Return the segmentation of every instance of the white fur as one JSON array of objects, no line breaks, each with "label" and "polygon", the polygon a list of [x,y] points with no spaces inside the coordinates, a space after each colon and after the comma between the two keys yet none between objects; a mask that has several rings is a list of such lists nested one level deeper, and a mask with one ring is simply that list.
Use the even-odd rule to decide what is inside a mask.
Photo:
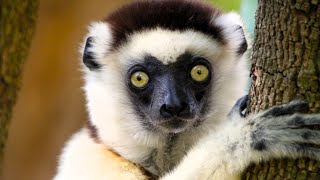
[{"label": "white fur", "polygon": [[[312,132],[315,139],[304,139],[301,135],[309,131],[305,129],[286,130],[291,126],[295,126],[295,115],[268,118],[264,117],[265,112],[242,118],[236,110],[227,118],[228,113],[239,98],[246,93],[247,80],[248,74],[246,64],[245,55],[240,55],[236,52],[243,40],[243,33],[236,28],[242,25],[241,19],[236,13],[228,13],[216,18],[211,22],[223,28],[223,33],[227,40],[227,45],[221,45],[209,36],[192,30],[178,31],[171,31],[159,28],[132,33],[123,45],[116,50],[110,52],[110,45],[112,41],[111,30],[107,24],[101,22],[90,25],[88,37],[93,36],[94,40],[93,46],[88,50],[95,53],[95,57],[102,68],[97,71],[85,70],[85,90],[91,123],[96,127],[100,143],[96,143],[89,137],[88,132],[84,129],[72,137],[65,147],[61,157],[57,175],[54,180],[85,179],[143,179],[125,171],[119,174],[119,168],[106,163],[107,159],[103,152],[106,147],[110,147],[124,158],[145,167],[150,172],[162,176],[161,180],[190,179],[238,179],[240,174],[250,162],[258,162],[262,159],[267,160],[272,157],[297,157],[304,156],[320,158],[319,151],[308,147],[299,152],[299,148],[291,150],[293,143],[304,142],[320,144],[318,136],[319,132]],[[166,65],[175,62],[179,56],[186,52],[204,57],[210,61],[214,74],[212,81],[213,85],[211,91],[211,112],[205,117],[205,121],[199,126],[178,134],[168,154],[166,146],[170,141],[166,135],[144,129],[134,111],[126,89],[125,78],[126,73],[130,66],[140,63],[145,55],[152,55]],[[257,132],[265,134],[261,138],[270,145],[269,151],[256,151],[251,146],[255,140],[252,135]],[[306,117],[306,123],[319,125],[320,117],[316,116]]]},{"label": "white fur", "polygon": [[[273,110],[272,109],[256,114],[252,114],[245,118],[240,117],[239,112],[231,114],[230,118],[226,121],[215,131],[200,139],[174,170],[164,176],[161,180],[173,180],[177,179],[192,180],[196,179],[203,180],[207,179],[218,180],[225,180],[240,179],[240,175],[247,167],[251,163],[258,163],[262,161],[267,161],[274,158],[291,158],[308,157],[314,159],[320,159],[320,149],[313,146],[320,144],[320,131],[307,129],[296,123],[296,118],[303,119],[303,126],[320,124],[320,114],[307,115],[295,114],[290,114],[285,115],[264,117],[264,115]],[[263,151],[256,150],[250,145],[259,138],[264,140],[266,147]],[[295,106],[300,101],[293,101],[283,107]],[[253,134],[258,132],[259,137],[255,137],[257,139],[253,139]],[[300,143],[311,143],[313,145],[309,145],[300,146]],[[303,137],[306,134],[313,134],[307,138]]]},{"label": "white fur", "polygon": [[[230,48],[230,53],[235,53],[243,41],[243,36],[242,32],[243,32],[249,45],[251,44],[250,39],[242,20],[241,16],[235,12],[229,12],[231,13],[224,14],[216,18],[215,18],[213,23],[217,25],[218,26],[222,27],[224,35],[227,39],[228,44]],[[236,29],[240,27],[241,27],[243,31]]]},{"label": "white fur", "polygon": [[[58,169],[59,173],[53,180],[70,180],[76,177],[80,180],[93,179],[103,179],[103,169],[104,167],[100,165],[103,164],[104,159],[101,157],[101,153],[97,153],[97,149],[104,147],[95,143],[87,134],[85,130],[81,130],[81,131],[75,134],[66,145],[62,154],[60,161],[60,165]],[[93,164],[90,166],[83,166],[83,164],[88,164],[86,165]],[[81,157],[81,160],[78,158]]]},{"label": "white fur", "polygon": [[119,59],[125,61],[124,64],[129,59],[133,57],[138,57],[139,61],[144,59],[140,58],[147,54],[149,54],[155,57],[166,65],[170,63],[174,63],[178,57],[186,52],[190,52],[195,55],[204,56],[208,58],[214,57],[217,59],[223,56],[224,48],[208,36],[198,32],[192,30],[182,31],[175,31],[165,30],[161,28],[158,28],[150,30],[144,31],[132,34],[129,38],[128,43],[121,48],[120,47],[119,54],[121,55]]},{"label": "white fur", "polygon": [[[144,162],[156,148],[160,154],[157,160],[160,171],[151,167],[147,169],[156,174],[164,174],[167,170],[172,168],[172,164],[177,164],[194,144],[203,136],[209,133],[215,132],[221,125],[231,108],[238,98],[245,94],[247,82],[247,69],[245,66],[246,62],[243,56],[238,56],[232,42],[228,42],[227,46],[222,46],[213,39],[206,35],[192,30],[180,31],[171,31],[158,28],[146,31],[138,32],[130,35],[127,43],[123,44],[117,51],[109,52],[109,46],[112,39],[109,26],[102,22],[91,24],[88,36],[94,36],[94,43],[93,48],[89,50],[97,53],[96,57],[99,63],[102,64],[102,69],[97,72],[85,71],[85,84],[84,89],[86,93],[87,105],[92,124],[97,127],[99,138],[105,146],[110,147],[123,157],[139,164]],[[125,75],[128,65],[139,63],[144,55],[149,54],[157,58],[165,64],[169,64],[175,62],[178,56],[186,52],[190,52],[196,55],[207,58],[211,63],[215,74],[212,81],[214,84],[211,94],[214,110],[206,117],[206,121],[198,127],[180,134],[178,138],[177,143],[173,148],[175,153],[170,157],[162,159],[165,144],[167,140],[165,136],[148,131],[142,128],[127,96],[125,82],[124,84]],[[61,158],[61,166],[57,177],[60,177],[61,171],[65,169],[65,159],[68,159],[74,148],[66,148]],[[225,31],[230,37],[237,38],[230,30]],[[79,139],[75,135],[74,140]]]},{"label": "white fur", "polygon": [[[112,40],[112,34],[110,26],[103,22],[92,22],[88,28],[88,32],[79,48],[79,52],[81,56],[82,57],[83,57],[84,49],[85,49],[86,41],[88,37],[92,37],[93,39],[92,47],[87,48],[87,52],[91,52],[93,57],[97,59],[101,60],[100,64],[104,64],[107,63],[102,61],[108,54],[109,53]],[[82,70],[85,71],[89,71],[88,69],[83,66]]]},{"label": "white fur", "polygon": [[235,101],[245,93],[244,89],[247,84],[246,72],[244,59],[237,57],[235,53],[230,53],[228,47],[219,46],[215,41],[203,34],[189,30],[184,32],[163,30],[158,28],[153,30],[136,33],[131,35],[127,43],[117,51],[107,55],[99,61],[106,64],[100,74],[88,72],[86,75],[86,83],[84,88],[86,93],[91,122],[98,128],[99,138],[108,146],[112,147],[124,157],[129,159],[135,162],[139,162],[143,157],[150,153],[152,148],[160,148],[165,143],[163,137],[143,129],[133,111],[127,104],[131,104],[126,96],[126,87],[124,83],[125,68],[127,64],[134,64],[139,62],[145,54],[150,54],[160,60],[165,64],[173,63],[178,56],[188,51],[194,54],[205,57],[211,61],[215,74],[213,82],[215,83],[212,93],[213,100],[216,111],[208,115],[214,118],[205,122],[202,127],[194,130],[194,134],[201,134],[205,131],[214,129],[217,123],[223,119],[231,108]]},{"label": "white fur", "polygon": [[58,174],[52,180],[101,180],[110,179],[125,180],[129,179],[134,180],[141,180],[145,179],[142,174],[140,174],[131,168],[132,172],[128,171],[130,165],[126,164],[124,166],[120,166],[116,164],[109,163],[110,161],[110,157],[113,157],[112,153],[107,153],[109,152],[106,146],[97,143],[91,138],[90,138],[86,129],[82,129],[72,137],[66,145],[61,156],[58,169]]}]

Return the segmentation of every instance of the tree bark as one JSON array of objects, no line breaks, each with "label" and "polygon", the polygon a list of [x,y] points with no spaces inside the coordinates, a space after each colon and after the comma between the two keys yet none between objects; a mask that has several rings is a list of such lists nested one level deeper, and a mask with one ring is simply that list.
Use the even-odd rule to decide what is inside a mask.
[{"label": "tree bark", "polygon": [[[320,112],[320,4],[319,0],[259,0],[256,15],[255,38],[253,46],[251,74],[252,78],[252,83],[250,91],[250,96],[249,111],[256,112],[269,107],[286,103],[294,99],[304,99],[309,102],[310,112]],[[284,159],[282,160],[274,160],[249,167],[247,172],[243,174],[242,179],[320,179],[320,163],[313,160],[306,159],[292,160]]]},{"label": "tree bark", "polygon": [[9,121],[12,114],[12,108],[16,101],[17,94],[20,88],[23,64],[28,52],[35,26],[36,17],[38,6],[38,0],[0,0],[0,173],[2,168],[4,146],[7,138]]}]

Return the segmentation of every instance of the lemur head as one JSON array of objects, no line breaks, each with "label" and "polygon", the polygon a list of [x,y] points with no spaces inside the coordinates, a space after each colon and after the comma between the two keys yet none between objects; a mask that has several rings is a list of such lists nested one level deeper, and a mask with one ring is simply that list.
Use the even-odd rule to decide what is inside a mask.
[{"label": "lemur head", "polygon": [[239,16],[234,13],[223,13],[207,4],[202,2],[175,0],[164,0],[160,1],[142,1],[134,2],[121,8],[113,13],[103,21],[94,23],[90,26],[89,31],[82,49],[85,75],[85,88],[90,116],[90,126],[95,128],[100,139],[108,143],[116,141],[117,137],[128,135],[143,143],[148,143],[148,139],[185,132],[203,125],[207,121],[214,122],[215,113],[221,112],[228,113],[223,110],[231,106],[230,102],[240,97],[245,83],[242,73],[244,69],[242,58],[247,48],[247,43]]}]

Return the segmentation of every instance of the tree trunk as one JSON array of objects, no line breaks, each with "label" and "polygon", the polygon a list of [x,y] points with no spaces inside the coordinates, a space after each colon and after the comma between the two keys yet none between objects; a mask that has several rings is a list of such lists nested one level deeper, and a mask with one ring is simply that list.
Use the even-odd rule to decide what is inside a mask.
[{"label": "tree trunk", "polygon": [[38,0],[0,0],[0,173],[2,168],[4,146],[7,138],[9,121],[11,117],[13,105],[15,104],[18,91],[20,89],[22,69],[30,44],[35,27],[36,16],[38,7]]},{"label": "tree trunk", "polygon": [[[320,19],[320,2],[317,0],[259,0],[256,16],[255,37],[255,41],[253,45],[252,64],[251,70],[252,82],[250,93],[250,98],[249,111],[256,112],[269,107],[286,103],[294,99],[304,99],[309,102],[310,112],[320,112]],[[292,160],[285,159],[283,160],[274,160],[257,165],[253,165],[248,168],[248,171],[243,174],[242,179],[320,179],[320,163],[313,160],[306,159]]]}]

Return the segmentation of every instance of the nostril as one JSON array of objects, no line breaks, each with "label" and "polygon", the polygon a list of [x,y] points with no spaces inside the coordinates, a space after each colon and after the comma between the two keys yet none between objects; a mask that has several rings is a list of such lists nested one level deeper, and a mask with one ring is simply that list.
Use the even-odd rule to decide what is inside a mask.
[{"label": "nostril", "polygon": [[163,117],[168,118],[170,118],[174,116],[173,108],[172,107],[165,104],[163,105],[162,105],[160,109],[160,113]]},{"label": "nostril", "polygon": [[170,104],[166,104],[162,105],[160,109],[160,113],[163,117],[168,118],[170,118],[174,116],[183,116],[188,110],[188,104],[186,103],[182,103],[178,105]]}]

